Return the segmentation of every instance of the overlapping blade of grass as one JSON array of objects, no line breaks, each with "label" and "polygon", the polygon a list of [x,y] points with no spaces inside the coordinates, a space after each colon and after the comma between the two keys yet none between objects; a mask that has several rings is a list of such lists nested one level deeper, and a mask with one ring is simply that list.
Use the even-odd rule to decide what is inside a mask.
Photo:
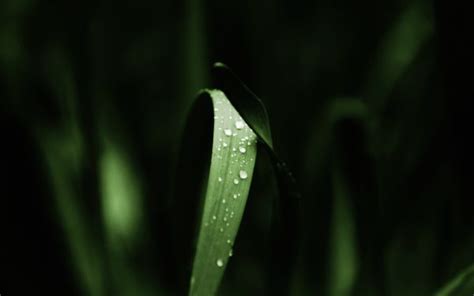
[{"label": "overlapping blade of grass", "polygon": [[271,248],[268,265],[267,293],[274,295],[288,295],[295,252],[299,226],[300,196],[301,196],[292,173],[284,162],[279,158],[274,150],[269,121],[267,112],[262,102],[233,72],[229,67],[222,63],[215,63],[213,69],[213,79],[216,87],[224,91],[233,105],[256,134],[261,145],[269,154],[275,174],[280,198],[274,200],[271,236]]},{"label": "overlapping blade of grass", "polygon": [[250,188],[257,152],[256,135],[239,114],[226,97],[222,91],[216,90],[210,90],[204,92],[212,101],[214,109],[214,121],[212,153],[209,174],[205,191],[203,213],[199,233],[196,253],[194,259],[189,295],[214,295],[218,288],[228,261],[232,254],[232,248],[240,223]]},{"label": "overlapping blade of grass", "polygon": [[213,65],[213,78],[215,81],[217,88],[223,90],[229,97],[229,99],[242,116],[244,119],[255,132],[261,141],[273,151],[273,144],[267,111],[266,110],[261,100],[237,77],[229,67],[222,63],[218,62]]},{"label": "overlapping blade of grass", "polygon": [[439,291],[434,296],[454,296],[471,295],[474,290],[474,264],[469,267],[463,271],[454,278]]}]

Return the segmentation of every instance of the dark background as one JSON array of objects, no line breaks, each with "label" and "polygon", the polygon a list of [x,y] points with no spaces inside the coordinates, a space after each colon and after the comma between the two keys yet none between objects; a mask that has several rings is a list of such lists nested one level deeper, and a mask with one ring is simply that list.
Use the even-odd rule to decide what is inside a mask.
[{"label": "dark background", "polygon": [[[292,265],[285,283],[289,290],[272,291],[271,261],[279,258],[267,258],[271,203],[275,193],[265,157],[260,159],[235,249],[219,293],[223,295],[431,295],[457,273],[474,262],[474,225],[472,201],[472,138],[471,121],[474,78],[472,12],[449,1],[409,0],[402,1],[296,0],[233,1],[173,0],[145,1],[70,1],[0,0],[0,130],[3,174],[0,192],[0,294],[5,295],[55,294],[62,295],[185,295],[191,264],[193,219],[180,219],[180,209],[188,206],[172,195],[175,185],[187,180],[175,180],[184,123],[198,89],[211,86],[210,71],[212,63],[219,60],[230,66],[264,102],[269,112],[275,148],[293,170],[302,192],[300,224],[295,224],[297,251],[287,255]],[[106,198],[117,193],[126,197],[119,206]]]}]

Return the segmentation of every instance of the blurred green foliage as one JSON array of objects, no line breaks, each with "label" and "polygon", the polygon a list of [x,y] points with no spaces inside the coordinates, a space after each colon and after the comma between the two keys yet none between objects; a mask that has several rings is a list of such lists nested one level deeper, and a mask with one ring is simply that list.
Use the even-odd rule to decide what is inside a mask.
[{"label": "blurred green foliage", "polygon": [[[85,295],[184,295],[192,268],[197,216],[198,153],[194,158],[197,167],[181,173],[179,150],[187,115],[198,89],[211,86],[211,64],[219,60],[229,65],[265,103],[270,117],[274,144],[293,169],[302,193],[299,221],[294,228],[297,249],[280,259],[292,264],[282,280],[273,270],[281,263],[271,255],[274,244],[272,225],[276,193],[266,157],[258,158],[248,203],[219,294],[228,295],[278,294],[271,285],[288,285],[291,295],[433,295],[440,288],[464,294],[473,284],[468,268],[474,261],[474,216],[472,212],[472,150],[470,126],[473,97],[473,37],[469,11],[438,0],[398,0],[357,2],[345,0],[207,1],[199,0],[77,1],[0,0],[0,109],[2,145],[6,171],[0,191],[1,230],[0,291],[2,295],[44,294]],[[197,137],[195,144],[200,153],[208,144]],[[454,287],[446,284],[464,270],[457,281],[463,286]]]}]

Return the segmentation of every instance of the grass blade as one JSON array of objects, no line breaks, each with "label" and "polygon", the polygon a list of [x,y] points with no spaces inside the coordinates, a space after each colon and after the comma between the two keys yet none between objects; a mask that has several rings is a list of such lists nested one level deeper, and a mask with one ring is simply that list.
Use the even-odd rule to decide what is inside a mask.
[{"label": "grass blade", "polygon": [[223,90],[229,97],[230,101],[248,124],[255,132],[261,145],[270,156],[278,187],[279,198],[274,200],[271,236],[271,248],[268,266],[267,293],[274,295],[288,295],[295,252],[299,226],[300,200],[301,196],[292,173],[284,162],[279,158],[274,150],[269,121],[267,112],[262,102],[233,72],[229,67],[221,63],[215,63],[213,69],[213,77],[218,88]]},{"label": "grass blade", "polygon": [[268,116],[267,112],[261,100],[237,77],[229,67],[222,63],[218,62],[213,65],[213,75],[217,88],[220,89],[226,93],[233,104],[244,119],[255,132],[261,141],[262,142],[273,150],[273,146],[271,133]]},{"label": "grass blade", "polygon": [[452,296],[471,295],[474,290],[474,265],[472,265],[466,269],[459,274],[446,285],[439,291],[434,296]]},{"label": "grass blade", "polygon": [[232,253],[232,246],[238,230],[250,188],[257,152],[256,135],[242,118],[222,92],[217,90],[209,90],[202,94],[211,98],[214,109],[214,123],[212,153],[208,180],[205,192],[203,212],[199,233],[196,253],[194,259],[189,295],[214,295],[218,288],[228,261]]}]

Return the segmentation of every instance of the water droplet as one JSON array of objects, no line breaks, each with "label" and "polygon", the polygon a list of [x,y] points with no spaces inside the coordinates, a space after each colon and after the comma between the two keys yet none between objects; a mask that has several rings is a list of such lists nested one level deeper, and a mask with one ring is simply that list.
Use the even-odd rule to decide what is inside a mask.
[{"label": "water droplet", "polygon": [[225,198],[224,200],[223,198],[222,203],[225,204],[226,202]]},{"label": "water droplet", "polygon": [[231,240],[229,238],[227,241],[228,244],[231,244]]},{"label": "water droplet", "polygon": [[232,135],[232,131],[229,129],[225,129],[224,132],[226,136],[231,136]]},{"label": "water droplet", "polygon": [[237,199],[238,195],[237,197],[237,194],[233,194],[233,198],[236,199]]},{"label": "water droplet", "polygon": [[212,217],[213,220],[216,220],[217,218],[214,214]]},{"label": "water droplet", "polygon": [[239,184],[239,180],[238,179],[234,179],[233,183],[234,181],[234,184],[238,185],[236,184]]},{"label": "water droplet", "polygon": [[214,108],[214,111],[218,111],[219,109],[218,108]]},{"label": "water droplet", "polygon": [[232,151],[234,151],[235,153],[236,149],[235,146],[234,148],[233,146]]},{"label": "water droplet", "polygon": [[242,129],[244,126],[244,122],[239,120],[235,122],[235,127],[238,129]]},{"label": "water droplet", "polygon": [[218,267],[223,267],[224,264],[222,259],[217,259],[216,263]]},{"label": "water droplet", "polygon": [[241,179],[246,179],[248,176],[247,172],[243,170],[240,170],[239,175]]},{"label": "water droplet", "polygon": [[246,148],[244,147],[239,147],[239,151],[242,153],[245,153],[246,152]]},{"label": "water droplet", "polygon": [[227,147],[228,145],[225,141],[223,144],[223,147]]},{"label": "water droplet", "polygon": [[233,255],[233,251],[231,248],[229,251],[229,257],[232,257]]},{"label": "water droplet", "polygon": [[220,232],[223,232],[225,230],[222,228],[220,228]]},{"label": "water droplet", "polygon": [[224,216],[223,221],[227,221],[227,216]]},{"label": "water droplet", "polygon": [[220,177],[218,177],[218,181],[221,182],[224,180]]}]

